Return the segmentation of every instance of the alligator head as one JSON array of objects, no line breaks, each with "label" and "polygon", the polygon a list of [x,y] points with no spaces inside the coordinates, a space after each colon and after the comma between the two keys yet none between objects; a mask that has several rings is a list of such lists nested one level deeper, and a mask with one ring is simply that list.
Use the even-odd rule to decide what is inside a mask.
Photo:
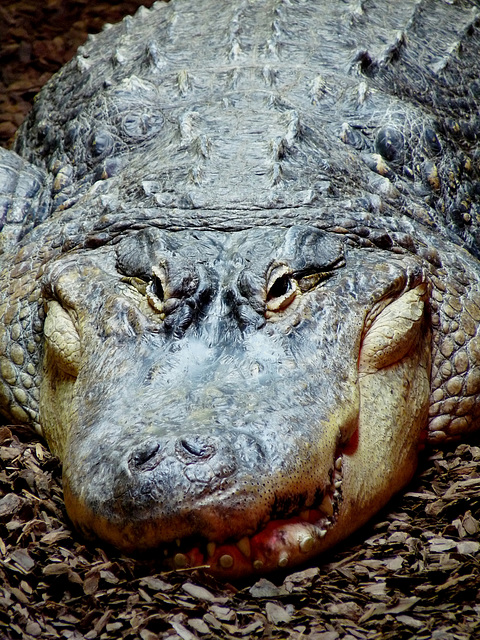
[{"label": "alligator head", "polygon": [[44,329],[46,340],[40,410],[50,447],[63,461],[66,506],[72,520],[83,532],[96,534],[124,550],[155,549],[177,567],[205,565],[218,574],[234,576],[292,566],[332,546],[363,524],[411,479],[427,418],[430,386],[430,335],[423,308],[428,288],[416,257],[378,250],[371,252],[347,246],[341,236],[304,225],[287,229],[263,227],[229,233],[217,231],[165,231],[151,228],[128,233],[114,245],[63,254],[49,265],[42,280],[47,313]]}]

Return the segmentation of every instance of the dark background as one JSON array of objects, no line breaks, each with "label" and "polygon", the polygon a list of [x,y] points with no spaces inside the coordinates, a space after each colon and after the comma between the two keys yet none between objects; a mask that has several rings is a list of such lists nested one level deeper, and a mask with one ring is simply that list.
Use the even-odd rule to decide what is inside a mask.
[{"label": "dark background", "polygon": [[24,0],[18,1],[0,0],[0,146],[9,146],[16,130],[23,120],[39,90],[52,75],[56,71],[75,54],[78,47],[85,41],[87,34],[99,32],[104,24],[119,22],[124,16],[134,13],[141,4],[150,7],[155,0],[134,0],[94,2],[90,0]]}]

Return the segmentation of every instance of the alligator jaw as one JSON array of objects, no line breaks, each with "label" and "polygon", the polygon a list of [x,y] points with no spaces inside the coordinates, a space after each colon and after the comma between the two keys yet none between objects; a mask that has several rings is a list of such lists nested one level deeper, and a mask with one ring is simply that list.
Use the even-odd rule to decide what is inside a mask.
[{"label": "alligator jaw", "polygon": [[[204,568],[217,577],[225,579],[241,578],[256,573],[263,573],[294,566],[316,555],[328,546],[329,535],[336,522],[342,501],[342,481],[343,453],[356,438],[356,431],[348,443],[333,457],[325,488],[316,490],[316,500],[300,508],[298,512],[288,517],[268,520],[268,515],[255,533],[238,538],[230,538],[221,542],[193,536],[151,546],[152,540],[148,541],[150,526],[143,529],[131,523],[125,527],[118,527],[99,514],[95,514],[84,505],[81,499],[75,497],[70,490],[68,480],[64,477],[64,495],[68,513],[75,525],[88,538],[100,537],[129,553],[148,553],[148,558],[156,554],[157,560],[169,569]],[[144,544],[137,544],[141,538]]]},{"label": "alligator jaw", "polygon": [[324,493],[320,505],[302,511],[299,515],[286,519],[272,520],[262,529],[251,537],[245,536],[240,541],[221,544],[210,542],[202,546],[195,546],[187,550],[182,550],[180,540],[177,552],[167,557],[166,564],[172,568],[181,569],[192,567],[202,567],[218,577],[225,578],[240,578],[257,572],[262,573],[294,566],[321,552],[328,544],[328,534],[336,520],[341,498],[343,456],[338,456],[331,477],[331,481]]}]

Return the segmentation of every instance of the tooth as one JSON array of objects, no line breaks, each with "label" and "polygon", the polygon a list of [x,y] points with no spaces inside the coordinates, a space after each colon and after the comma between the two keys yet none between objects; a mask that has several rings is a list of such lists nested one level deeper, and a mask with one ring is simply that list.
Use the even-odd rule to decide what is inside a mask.
[{"label": "tooth", "polygon": [[184,568],[187,566],[188,562],[187,556],[181,553],[177,553],[174,558],[174,563],[177,569],[178,568]]},{"label": "tooth", "polygon": [[325,536],[327,532],[325,529],[319,529],[318,532],[318,536],[321,538],[325,537]]},{"label": "tooth", "polygon": [[326,495],[323,500],[319,508],[325,515],[329,516],[333,515],[333,505],[331,499],[328,495]]},{"label": "tooth", "polygon": [[238,542],[236,546],[246,558],[250,557],[251,554],[250,539],[246,536],[239,541]]},{"label": "tooth", "polygon": [[341,488],[342,484],[342,480],[339,480],[334,483],[335,489],[337,489]]},{"label": "tooth", "polygon": [[335,468],[337,471],[341,471],[343,466],[343,460],[341,456],[337,458],[335,462]]},{"label": "tooth", "polygon": [[304,553],[309,553],[313,548],[314,544],[314,540],[312,536],[308,535],[306,535],[299,543],[299,547],[301,552]]},{"label": "tooth", "polygon": [[278,566],[280,567],[284,567],[287,566],[289,558],[288,554],[286,551],[282,551],[279,556],[278,562]]},{"label": "tooth", "polygon": [[225,554],[226,555],[222,555],[219,559],[219,563],[222,568],[227,569],[231,568],[233,566],[234,562],[233,558],[231,555]]},{"label": "tooth", "polygon": [[207,545],[207,553],[209,557],[211,557],[215,554],[216,548],[216,543],[214,542],[209,542]]},{"label": "tooth", "polygon": [[253,563],[253,567],[255,570],[259,570],[263,569],[264,564],[263,561],[256,559]]},{"label": "tooth", "polygon": [[310,514],[310,510],[305,510],[301,512],[300,513],[300,517],[304,520],[308,521],[309,519]]},{"label": "tooth", "polygon": [[175,542],[178,548],[179,547],[181,546],[181,539],[177,538],[175,541]]}]

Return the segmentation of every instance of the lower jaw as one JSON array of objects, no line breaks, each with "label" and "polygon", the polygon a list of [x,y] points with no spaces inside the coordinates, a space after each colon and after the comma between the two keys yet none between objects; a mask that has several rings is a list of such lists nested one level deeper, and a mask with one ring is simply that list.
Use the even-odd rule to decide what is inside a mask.
[{"label": "lower jaw", "polygon": [[344,452],[340,452],[334,458],[335,462],[330,473],[329,483],[324,491],[322,503],[313,505],[288,518],[271,520],[259,531],[251,536],[220,543],[204,540],[198,544],[192,543],[192,538],[169,543],[165,545],[139,544],[139,538],[130,531],[125,536],[125,531],[111,526],[109,521],[97,518],[93,523],[88,514],[70,494],[68,482],[64,482],[65,503],[71,519],[87,538],[99,537],[125,552],[151,558],[156,553],[156,561],[162,563],[166,569],[180,570],[202,568],[220,579],[229,580],[294,567],[306,561],[332,546],[338,536],[336,524],[339,517],[342,499],[343,466]]},{"label": "lower jaw", "polygon": [[174,553],[168,552],[165,562],[168,568],[179,570],[191,568],[202,568],[219,578],[226,579],[238,578],[293,567],[302,563],[329,547],[329,533],[335,523],[341,499],[342,469],[342,458],[338,457],[332,476],[331,483],[325,494],[322,504],[315,508],[307,509],[288,519],[271,520],[262,530],[250,537],[245,537],[236,542],[217,544],[209,541],[182,551],[182,541],[178,541],[178,551]]},{"label": "lower jaw", "polygon": [[311,523],[300,516],[284,520],[274,520],[268,523],[264,529],[250,538],[246,537],[235,543],[226,543],[219,545],[207,543],[206,548],[194,547],[184,552],[180,551],[166,561],[167,566],[172,569],[203,568],[217,577],[226,578],[238,578],[257,573],[260,574],[297,565],[320,552],[326,546],[327,528],[331,526],[331,521],[320,515],[319,523]]}]

